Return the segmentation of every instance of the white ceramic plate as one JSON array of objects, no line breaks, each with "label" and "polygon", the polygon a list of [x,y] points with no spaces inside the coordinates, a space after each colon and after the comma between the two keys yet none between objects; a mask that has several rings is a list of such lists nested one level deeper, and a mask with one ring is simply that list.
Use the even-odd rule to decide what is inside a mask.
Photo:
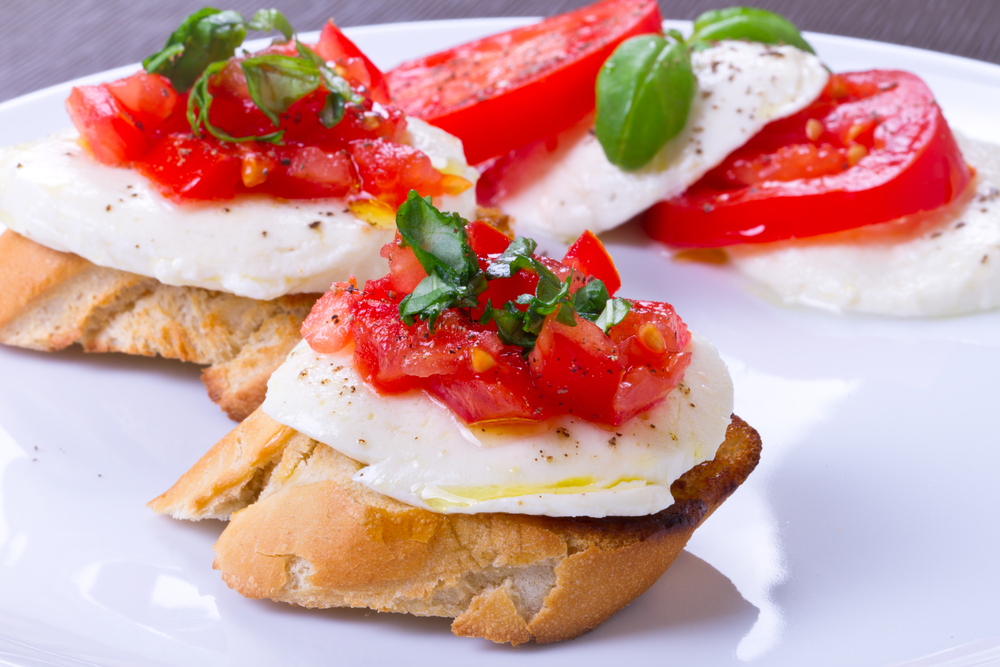
[{"label": "white ceramic plate", "polygon": [[[448,621],[351,610],[313,611],[239,597],[211,570],[212,546],[223,524],[176,522],[145,510],[144,503],[164,490],[232,425],[206,397],[195,368],[172,362],[71,352],[51,355],[0,348],[0,665],[406,664],[411,665],[661,664],[720,665],[758,660],[769,665],[995,664],[1000,658],[1000,446],[996,377],[1000,369],[1000,311],[956,319],[903,321],[880,318],[841,317],[774,306],[749,293],[734,273],[716,267],[674,263],[632,224],[606,236],[623,275],[623,295],[672,301],[685,319],[722,349],[736,380],[737,412],[759,429],[765,443],[762,464],[746,484],[703,526],[669,572],[646,594],[594,632],[570,643],[512,649],[450,635]],[[928,81],[954,126],[969,135],[1000,143],[1000,67],[918,50],[823,35],[807,36],[834,70],[896,67],[915,71]],[[380,26],[352,30],[348,33],[382,66],[524,22],[498,19]],[[0,104],[0,144],[26,142],[69,124],[62,105],[71,83]],[[133,70],[127,67],[89,80],[113,79]]]}]

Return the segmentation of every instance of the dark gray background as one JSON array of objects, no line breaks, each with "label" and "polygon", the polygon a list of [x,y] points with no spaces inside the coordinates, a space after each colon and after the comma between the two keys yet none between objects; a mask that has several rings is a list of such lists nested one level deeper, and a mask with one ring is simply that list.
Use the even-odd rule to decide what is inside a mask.
[{"label": "dark gray background", "polygon": [[[0,101],[73,78],[138,61],[158,49],[183,17],[206,4],[199,0],[2,0],[0,16]],[[1000,63],[1000,0],[742,0],[747,3],[781,12],[803,29],[910,45]],[[264,0],[284,11],[299,31],[318,29],[332,15],[341,26],[462,17],[551,15],[586,4],[585,0],[333,0],[324,3],[312,0]],[[663,18],[690,19],[706,9],[736,4],[739,0],[660,0]],[[249,17],[261,5],[242,0],[220,1],[219,7],[237,9]]]}]

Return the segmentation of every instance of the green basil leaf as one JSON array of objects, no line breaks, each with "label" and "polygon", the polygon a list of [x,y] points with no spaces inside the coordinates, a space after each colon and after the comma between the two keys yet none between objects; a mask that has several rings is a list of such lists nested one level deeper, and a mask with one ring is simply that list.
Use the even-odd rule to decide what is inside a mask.
[{"label": "green basil leaf", "polygon": [[486,278],[469,243],[464,220],[457,214],[446,215],[433,206],[429,198],[421,198],[416,192],[411,190],[406,201],[398,208],[396,220],[404,245],[412,248],[420,264],[428,274],[400,304],[400,316],[408,326],[419,316],[427,319],[432,331],[439,316],[445,309],[458,307],[471,308],[478,305],[478,295],[487,290]]},{"label": "green basil leaf", "polygon": [[280,123],[280,114],[286,112],[290,106],[318,88],[320,84],[320,77],[318,69],[314,63],[301,58],[276,54],[268,54],[249,58],[242,62],[241,66],[245,75],[251,98],[277,127]]},{"label": "green basil leaf", "polygon": [[573,296],[573,307],[580,316],[592,322],[596,321],[605,309],[610,296],[604,283],[600,279],[595,279],[585,285],[575,292]]},{"label": "green basil leaf", "polygon": [[290,40],[294,34],[294,30],[285,16],[277,9],[259,9],[248,24],[249,28],[256,31],[269,32],[273,30],[279,31],[284,37],[286,41]]},{"label": "green basil leaf", "polygon": [[[421,198],[416,191],[411,190],[406,201],[401,204],[397,213],[397,227],[406,246],[412,247],[419,262],[428,275],[438,269],[455,284],[467,284],[481,271],[477,259],[469,244],[464,221],[457,213],[449,215],[441,212],[431,204],[430,198]],[[481,282],[485,290],[485,278]]]},{"label": "green basil leaf", "polygon": [[728,39],[737,40],[741,39],[769,44],[787,44],[811,53],[816,53],[802,36],[794,24],[778,14],[761,9],[744,7],[734,7],[726,9],[707,11],[695,19],[694,32],[689,42],[693,44],[719,41]]},{"label": "green basil leaf", "polygon": [[658,35],[641,35],[627,40],[620,45],[602,67],[597,79],[595,132],[609,161],[626,170],[638,169],[647,164],[685,125],[697,85],[687,45],[682,42],[670,41]]},{"label": "green basil leaf", "polygon": [[489,300],[479,321],[483,325],[487,324],[492,320],[497,323],[499,337],[503,343],[529,349],[534,347],[536,337],[524,331],[525,313],[517,309],[511,302],[507,302],[502,309],[493,309],[492,304]]},{"label": "green basil leaf", "polygon": [[148,72],[162,75],[168,78],[176,91],[182,93],[190,89],[210,64],[226,60],[234,55],[236,49],[241,45],[246,34],[246,23],[240,13],[230,10],[222,11],[211,8],[204,8],[186,18],[168,39],[163,50],[144,59],[143,65]]},{"label": "green basil leaf", "polygon": [[537,243],[533,239],[522,237],[516,237],[508,246],[489,266],[485,272],[489,279],[508,278],[516,274],[519,270],[524,269],[535,272],[535,265],[536,261],[533,256],[534,251],[537,247]]},{"label": "green basil leaf", "polygon": [[436,322],[443,311],[451,307],[456,300],[460,296],[458,287],[442,279],[436,272],[432,272],[418,284],[411,294],[407,295],[400,303],[399,308],[400,317],[407,326],[412,325],[416,317],[420,316],[428,321],[432,330]]},{"label": "green basil leaf", "polygon": [[621,322],[631,309],[631,303],[625,299],[619,298],[607,299],[606,306],[598,318],[596,319],[595,324],[607,334],[611,327]]},{"label": "green basil leaf", "polygon": [[345,110],[345,101],[343,96],[338,93],[332,92],[327,95],[324,105],[319,114],[319,119],[321,124],[328,129],[332,129],[342,120]]},{"label": "green basil leaf", "polygon": [[187,111],[187,118],[194,134],[200,137],[202,127],[218,140],[238,143],[253,141],[273,143],[280,143],[283,136],[284,130],[280,130],[264,135],[241,137],[235,137],[212,125],[209,119],[209,111],[213,97],[208,91],[209,79],[225,67],[226,61],[219,61],[208,66],[192,87],[188,100]]},{"label": "green basil leaf", "polygon": [[556,321],[557,321],[567,326],[575,327],[577,324],[574,315],[574,309],[567,304],[561,304],[556,311]]},{"label": "green basil leaf", "polygon": [[301,57],[311,61],[318,67],[325,66],[325,61],[309,46],[296,39],[296,49]]}]

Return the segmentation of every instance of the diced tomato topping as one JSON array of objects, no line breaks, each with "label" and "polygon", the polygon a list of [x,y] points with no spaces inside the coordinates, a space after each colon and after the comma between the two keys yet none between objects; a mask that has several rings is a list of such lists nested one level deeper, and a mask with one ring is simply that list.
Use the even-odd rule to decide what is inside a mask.
[{"label": "diced tomato topping", "polygon": [[[533,350],[526,358],[519,348],[502,344],[494,321],[484,326],[477,321],[482,309],[444,311],[432,331],[427,322],[418,320],[408,327],[399,316],[399,303],[427,275],[411,249],[402,247],[398,238],[384,247],[382,255],[390,261],[390,275],[367,282],[362,292],[339,283],[319,301],[302,327],[303,336],[317,352],[334,353],[353,341],[355,363],[361,375],[379,391],[393,393],[419,389],[432,393],[468,423],[507,420],[541,421],[560,414],[570,414],[613,428],[660,402],[681,379],[689,361],[690,333],[669,304],[635,301],[628,315],[607,334],[591,322],[576,316],[576,326],[565,325],[551,315],[545,320]],[[524,293],[534,293],[538,277],[523,269],[511,277],[489,281],[487,291],[480,295],[480,305],[489,299],[496,308]],[[466,225],[471,245],[482,267],[505,250],[511,239],[480,221]],[[538,258],[562,280],[574,271],[573,291],[594,278],[580,261],[575,268],[552,259]],[[596,253],[594,264],[608,275],[618,276],[613,265],[603,262],[603,248],[595,238],[577,244],[577,259]]]},{"label": "diced tomato topping", "polygon": [[[195,137],[187,117],[189,93],[178,95],[165,77],[141,72],[105,85],[75,87],[67,101],[68,113],[97,160],[108,165],[131,165],[151,180],[164,195],[179,202],[195,200],[225,200],[250,191],[291,199],[361,196],[362,190],[395,207],[415,188],[422,196],[454,195],[472,186],[466,179],[437,171],[424,153],[406,144],[407,125],[404,113],[390,105],[383,75],[332,22],[326,24],[315,50],[355,87],[364,99],[347,103],[341,120],[330,129],[319,118],[329,93],[323,86],[295,102],[280,116],[277,128],[251,98],[241,63],[246,56],[233,57],[208,81],[207,90],[212,97],[208,120],[213,127],[239,140],[283,131],[280,143],[220,140],[203,126]],[[297,56],[294,42],[273,44],[259,53]]]},{"label": "diced tomato topping", "polygon": [[878,223],[943,206],[963,192],[973,177],[929,88],[916,76],[907,72],[875,70],[832,75],[820,98],[798,114],[773,122],[681,195],[651,207],[644,220],[645,230],[655,239],[677,246],[711,247],[815,236]]}]

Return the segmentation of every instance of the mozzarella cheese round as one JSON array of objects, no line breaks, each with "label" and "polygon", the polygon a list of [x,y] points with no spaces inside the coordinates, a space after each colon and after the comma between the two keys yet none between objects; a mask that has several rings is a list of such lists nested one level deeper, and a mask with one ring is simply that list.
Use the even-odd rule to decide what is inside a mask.
[{"label": "mozzarella cheese round", "polygon": [[467,426],[446,407],[422,391],[380,396],[355,371],[352,346],[334,355],[317,354],[303,340],[271,377],[262,410],[272,418],[367,465],[353,479],[375,491],[411,505],[440,513],[499,512],[556,516],[634,516],[655,513],[671,505],[670,484],[694,465],[713,458],[724,438],[733,408],[733,387],[727,369],[710,343],[693,333],[691,362],[682,381],[660,404],[612,431],[567,415],[540,424]]},{"label": "mozzarella cheese round", "polygon": [[[354,275],[360,280],[383,276],[387,266],[378,251],[394,237],[395,225],[372,225],[352,215],[345,199],[283,200],[264,195],[242,195],[230,201],[179,204],[162,197],[146,179],[133,169],[99,164],[78,144],[76,131],[67,131],[33,143],[0,150],[0,223],[41,245],[82,256],[95,264],[156,278],[164,284],[201,287],[266,301],[288,293],[325,292],[332,282]],[[411,117],[408,121],[408,142],[428,154],[435,169],[455,171],[475,184],[478,174],[466,165],[461,141],[441,130]],[[475,192],[473,188],[455,197],[441,197],[435,204],[471,219],[475,213]]]},{"label": "mozzarella cheese round", "polygon": [[858,229],[813,238],[729,247],[727,251],[736,267],[765,288],[765,292],[786,304],[816,307],[833,311],[903,316],[934,317],[966,314],[1000,307],[1000,146],[957,136],[964,158],[978,170],[974,184],[958,201],[940,209]]},{"label": "mozzarella cheese round", "polygon": [[618,226],[657,202],[680,194],[772,121],[800,111],[818,97],[830,76],[817,57],[789,46],[775,46],[743,42],[724,42],[691,55],[698,86],[684,130],[665,145],[649,164],[637,171],[625,171],[609,163],[593,131],[593,117],[588,117],[572,129],[558,136],[555,151],[541,141],[515,162],[502,177],[505,190],[497,205],[513,218],[516,229],[525,234],[540,233],[557,239],[573,239],[587,229],[598,232]]}]

